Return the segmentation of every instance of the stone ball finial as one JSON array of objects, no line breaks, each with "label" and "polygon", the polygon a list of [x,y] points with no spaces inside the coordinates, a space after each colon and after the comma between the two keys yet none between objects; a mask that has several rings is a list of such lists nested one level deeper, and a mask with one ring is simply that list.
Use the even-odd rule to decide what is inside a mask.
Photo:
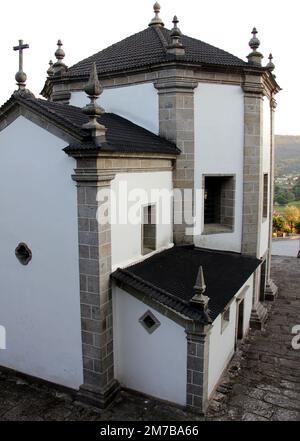
[{"label": "stone ball finial", "polygon": [[49,62],[49,67],[47,71],[48,76],[52,76],[54,73],[53,65],[53,61],[51,59]]},{"label": "stone ball finial", "polygon": [[170,33],[170,39],[171,41],[167,48],[167,53],[177,56],[184,56],[185,54],[185,49],[183,45],[181,40],[182,34],[180,30],[177,25],[178,25],[179,21],[176,15],[175,15],[172,22],[173,22],[173,27]]},{"label": "stone ball finial", "polygon": [[256,36],[258,32],[255,26],[252,31],[252,34],[253,36],[249,42],[249,45],[252,50],[255,51],[259,48],[260,44],[260,42],[258,38]]},{"label": "stone ball finial", "polygon": [[27,75],[22,71],[18,71],[15,76],[15,79],[19,85],[24,84],[25,87],[25,83],[27,80]]},{"label": "stone ball finial", "polygon": [[266,67],[272,72],[274,71],[275,67],[275,66],[272,60],[273,60],[273,57],[271,53],[270,53],[268,58],[269,60],[269,61]]},{"label": "stone ball finial", "polygon": [[179,38],[183,35],[182,34],[180,30],[177,25],[179,22],[179,21],[176,15],[175,15],[172,22],[174,26],[170,34],[171,38]]},{"label": "stone ball finial", "polygon": [[149,24],[149,26],[164,26],[164,24],[162,20],[159,16],[160,11],[161,7],[159,3],[157,1],[153,6],[154,11],[155,15],[154,17]]},{"label": "stone ball finial", "polygon": [[247,56],[248,60],[249,63],[253,65],[261,66],[262,64],[263,55],[259,52],[256,50],[260,47],[260,42],[256,35],[257,35],[258,32],[255,26],[252,31],[253,36],[249,42],[249,45],[252,50],[252,52]]},{"label": "stone ball finial", "polygon": [[57,44],[58,48],[55,53],[55,58],[56,56],[57,60],[61,60],[60,61],[64,59],[65,55],[65,53],[63,49],[62,50],[63,42],[62,44],[61,40],[58,40]]},{"label": "stone ball finial", "polygon": [[88,104],[82,109],[83,113],[89,117],[89,122],[84,124],[82,127],[85,130],[94,138],[105,137],[106,128],[97,121],[97,118],[101,116],[105,112],[103,108],[98,105],[96,101],[100,94],[102,93],[103,89],[99,81],[97,71],[96,63],[93,63],[91,67],[90,76],[87,84],[84,89],[90,100],[90,103]]}]

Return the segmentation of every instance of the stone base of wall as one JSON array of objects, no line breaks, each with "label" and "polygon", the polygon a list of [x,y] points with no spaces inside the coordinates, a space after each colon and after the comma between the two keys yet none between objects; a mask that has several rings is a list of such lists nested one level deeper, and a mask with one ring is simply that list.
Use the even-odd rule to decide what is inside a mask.
[{"label": "stone base of wall", "polygon": [[264,327],[265,322],[267,318],[267,311],[265,307],[259,302],[257,302],[257,304],[253,306],[250,319],[250,327],[254,329],[262,330]]},{"label": "stone base of wall", "polygon": [[120,390],[120,386],[117,380],[114,380],[107,389],[101,388],[97,388],[93,386],[87,385],[85,384],[81,386],[77,396],[77,401],[84,403],[103,409],[107,408],[113,402]]},{"label": "stone base of wall", "polygon": [[271,301],[275,301],[276,298],[278,294],[278,288],[276,284],[274,283],[272,279],[270,279],[267,283],[265,291],[265,300]]}]

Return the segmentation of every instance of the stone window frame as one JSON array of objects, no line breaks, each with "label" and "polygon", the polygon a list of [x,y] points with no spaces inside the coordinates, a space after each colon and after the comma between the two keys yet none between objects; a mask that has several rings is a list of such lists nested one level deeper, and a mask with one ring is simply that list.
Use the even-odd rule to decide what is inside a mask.
[{"label": "stone window frame", "polygon": [[[230,234],[234,233],[235,229],[235,216],[236,194],[236,173],[218,173],[214,174],[204,173],[202,175],[202,187],[203,191],[202,204],[203,211],[202,222],[202,235],[223,234]],[[232,188],[233,194],[232,211],[231,215],[232,219],[232,224],[230,227],[220,224],[212,228],[206,227],[205,221],[204,211],[205,201],[205,179],[209,177],[222,178],[232,178]]]},{"label": "stone window frame", "polygon": [[[157,203],[155,202],[148,202],[150,203],[142,204],[141,207],[141,253],[144,257],[145,256],[157,250]],[[151,213],[151,218],[152,220],[154,216],[155,222],[155,242],[154,249],[149,249],[149,251],[145,252],[144,239],[144,209],[148,207],[153,207],[154,213]]]},{"label": "stone window frame", "polygon": [[[161,323],[152,312],[151,310],[148,310],[140,317],[139,322],[146,331],[151,335],[161,324]],[[146,324],[145,321],[146,317],[150,317],[154,322],[154,325],[149,328]]]},{"label": "stone window frame", "polygon": [[263,174],[263,197],[262,214],[263,222],[267,220],[268,216],[268,208],[269,194],[268,196],[269,190],[269,174],[270,173],[266,172],[264,173]]}]

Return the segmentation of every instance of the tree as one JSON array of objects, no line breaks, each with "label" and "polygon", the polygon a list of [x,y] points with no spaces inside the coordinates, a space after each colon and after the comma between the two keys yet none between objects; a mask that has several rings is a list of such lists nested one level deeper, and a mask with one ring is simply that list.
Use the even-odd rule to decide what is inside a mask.
[{"label": "tree", "polygon": [[291,229],[291,233],[292,231],[293,233],[294,225],[299,221],[300,213],[296,206],[290,205],[286,207],[284,211],[284,217],[286,221],[289,225]]},{"label": "tree", "polygon": [[284,220],[281,216],[273,216],[273,231],[276,233],[282,231],[282,230],[284,226],[285,221]]},{"label": "tree", "polygon": [[295,199],[298,200],[300,199],[300,176],[299,176],[297,181],[293,188],[293,192],[295,196]]},{"label": "tree", "polygon": [[279,193],[276,199],[276,202],[280,205],[286,205],[288,202],[288,200],[286,196],[282,191],[281,193]]}]

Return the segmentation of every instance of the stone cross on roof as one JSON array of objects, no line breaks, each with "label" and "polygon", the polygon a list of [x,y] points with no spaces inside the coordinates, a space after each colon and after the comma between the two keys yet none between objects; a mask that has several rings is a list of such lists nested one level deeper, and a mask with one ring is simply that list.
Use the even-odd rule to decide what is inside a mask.
[{"label": "stone cross on roof", "polygon": [[15,78],[19,87],[19,90],[24,89],[25,89],[26,84],[25,84],[27,77],[25,73],[23,71],[23,50],[29,48],[29,44],[23,44],[23,40],[19,40],[19,44],[18,46],[14,46],[13,49],[15,51],[19,51],[19,71],[16,73]]}]

